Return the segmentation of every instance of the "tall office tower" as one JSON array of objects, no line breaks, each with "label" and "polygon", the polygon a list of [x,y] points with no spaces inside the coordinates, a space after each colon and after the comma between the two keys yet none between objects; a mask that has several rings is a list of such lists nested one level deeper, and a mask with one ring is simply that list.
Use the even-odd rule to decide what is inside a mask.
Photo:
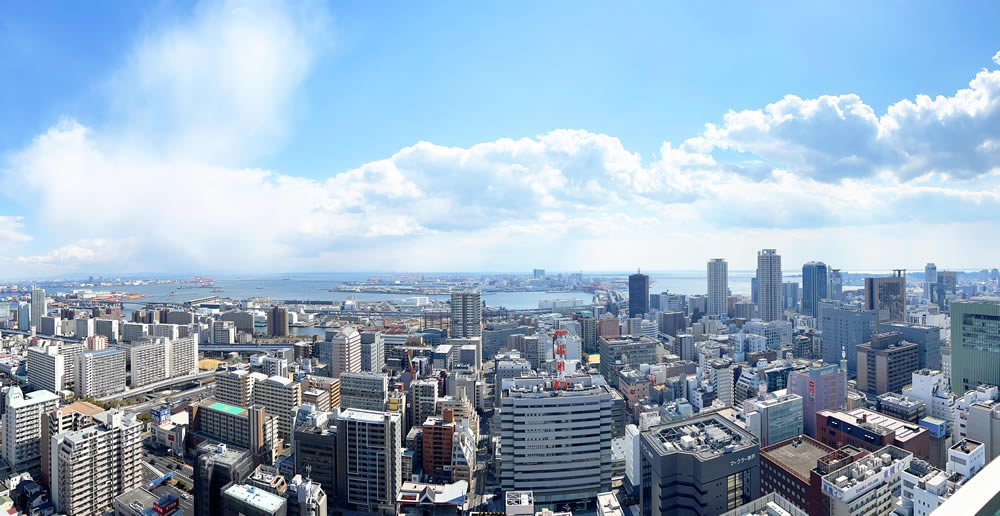
[{"label": "tall office tower", "polygon": [[341,411],[337,419],[338,461],[337,467],[338,479],[336,489],[341,498],[341,504],[352,510],[370,513],[394,514],[397,494],[402,482],[401,452],[402,444],[400,414],[352,409]]},{"label": "tall office tower", "polygon": [[751,301],[755,306],[759,304],[759,290],[758,279],[756,275],[751,278]]},{"label": "tall office tower", "polygon": [[610,386],[617,388],[620,370],[626,367],[637,368],[642,364],[656,364],[656,351],[657,341],[642,334],[641,336],[628,336],[616,338],[607,338],[603,337],[599,338],[600,371]]},{"label": "tall office tower", "polygon": [[728,287],[728,263],[723,259],[717,258],[709,261],[707,267],[707,294],[708,300],[707,315],[711,316],[718,315],[722,315],[727,313]]},{"label": "tall office tower", "polygon": [[116,349],[106,349],[99,351],[87,351],[76,355],[76,373],[77,377],[74,391],[78,398],[99,397],[124,391],[126,383],[126,355],[124,351]]},{"label": "tall office tower", "polygon": [[335,335],[329,338],[330,349],[329,364],[328,364],[331,377],[338,379],[343,372],[361,372],[361,334],[353,327],[344,327]]},{"label": "tall office tower", "polygon": [[83,401],[78,401],[68,405],[55,409],[43,415],[41,425],[41,455],[40,464],[43,465],[41,473],[42,484],[51,491],[50,473],[51,469],[51,437],[68,431],[79,430],[93,425],[93,417],[103,412],[100,407]]},{"label": "tall office tower", "polygon": [[29,302],[19,302],[18,305],[17,318],[18,324],[17,329],[30,332],[31,328],[31,306]]},{"label": "tall office tower", "polygon": [[255,375],[251,375],[247,370],[241,369],[216,372],[215,378],[215,396],[218,401],[238,407],[250,407],[253,403],[253,390],[255,379]]},{"label": "tall office tower", "polygon": [[340,408],[345,409],[349,408],[376,411],[383,411],[388,393],[388,377],[383,373],[359,372],[361,373],[343,373],[340,378],[340,391],[341,397]]},{"label": "tall office tower", "polygon": [[844,308],[824,308],[822,312],[823,327],[822,356],[824,362],[830,364],[839,364],[842,358],[846,358],[849,376],[853,376],[856,372],[857,356],[856,349],[857,345],[868,342],[873,334],[877,333],[877,315],[875,311]]},{"label": "tall office tower", "polygon": [[439,396],[438,389],[438,382],[430,378],[413,381],[410,386],[412,399],[411,404],[412,417],[410,422],[412,426],[421,426],[426,419],[437,414],[437,401]]},{"label": "tall office tower", "polygon": [[678,514],[721,514],[753,500],[758,495],[760,483],[759,462],[759,446],[752,434],[718,414],[712,413],[654,427],[640,434],[639,443],[641,454],[642,470],[649,471],[649,480],[643,479],[640,500],[643,515],[659,516]]},{"label": "tall office tower", "polygon": [[788,310],[797,310],[800,297],[799,283],[795,282],[782,282],[782,295],[783,309]]},{"label": "tall office tower", "polygon": [[855,462],[835,470],[822,477],[823,491],[829,502],[829,513],[833,515],[854,516],[890,516],[897,508],[897,499],[893,493],[901,491],[901,473],[909,467],[913,457],[912,453],[891,445],[886,446]]},{"label": "tall office tower", "polygon": [[[683,312],[676,311],[672,312],[661,311],[657,315],[657,331],[674,337],[683,332],[686,326],[686,322]],[[617,337],[617,335],[612,336]]]},{"label": "tall office tower", "polygon": [[289,335],[288,316],[288,309],[283,306],[273,306],[267,313],[267,331],[269,336],[284,337]]},{"label": "tall office tower", "polygon": [[221,494],[222,516],[287,516],[287,500],[283,497],[255,486],[243,484],[233,484],[224,488]]},{"label": "tall office tower", "polygon": [[762,447],[769,446],[797,436],[803,433],[803,398],[793,393],[781,395],[760,396],[756,398],[745,400],[743,404],[743,413],[746,419],[746,428],[755,436]]},{"label": "tall office tower", "polygon": [[295,462],[295,472],[299,474],[306,474],[308,467],[308,476],[314,481],[326,486],[330,493],[330,502],[332,506],[338,506],[339,494],[336,490],[338,474],[337,467],[337,432],[336,421],[331,413],[324,413],[322,419],[309,421],[297,425],[293,441],[293,454]]},{"label": "tall office tower", "polygon": [[768,321],[777,320],[781,318],[783,311],[782,307],[781,292],[782,279],[781,258],[774,249],[765,249],[758,252],[757,261],[757,271],[758,309],[761,320]]},{"label": "tall office tower", "polygon": [[469,290],[461,292],[452,292],[451,297],[451,308],[449,336],[457,338],[480,337],[482,333],[482,299],[481,292],[477,290]]},{"label": "tall office tower", "polygon": [[918,347],[919,368],[942,369],[941,353],[942,341],[941,335],[942,329],[938,327],[905,322],[891,322],[880,325],[882,332],[900,332],[905,341],[916,343]]},{"label": "tall office tower", "polygon": [[385,354],[384,339],[381,330],[367,330],[361,332],[360,362],[361,370],[366,372],[381,373],[385,366]]},{"label": "tall office tower", "polygon": [[865,309],[877,311],[878,316],[878,323],[894,321],[906,321],[906,287],[905,270],[897,269],[891,277],[868,277],[864,278],[865,290]]},{"label": "tall office tower", "polygon": [[904,341],[901,333],[894,332],[872,335],[870,342],[857,345],[857,386],[860,391],[875,395],[891,392],[899,393],[903,387],[910,384],[911,373],[918,369],[918,348],[917,344]]},{"label": "tall office tower", "polygon": [[649,286],[650,288],[649,276],[638,272],[628,277],[629,287],[629,318],[637,317],[642,318],[645,314],[649,312]]},{"label": "tall office tower", "polygon": [[828,269],[829,281],[828,298],[840,301],[843,297],[843,288],[844,280],[842,271],[839,269]]},{"label": "tall office tower", "polygon": [[968,301],[958,301],[951,303],[951,356],[952,388],[956,395],[960,396],[970,389],[975,389],[980,385],[1000,385],[1000,355],[997,351],[1000,347],[1000,302],[993,298],[981,298]]},{"label": "tall office tower", "polygon": [[[285,377],[273,376],[261,381],[259,376],[255,376],[253,393],[254,404],[264,406],[268,414],[276,415],[278,419],[278,438],[288,441],[291,435],[291,428],[290,415],[292,410],[301,404],[301,387],[299,383]],[[250,373],[255,375],[259,373]]]},{"label": "tall office tower", "polygon": [[66,357],[60,353],[56,345],[28,348],[26,364],[28,381],[34,386],[57,394],[64,389],[67,381],[66,374]]},{"label": "tall office tower", "polygon": [[811,261],[803,265],[802,272],[802,313],[814,317],[819,317],[818,304],[820,300],[828,298],[829,294],[827,289],[828,285],[828,270],[826,265],[822,262]]},{"label": "tall office tower", "polygon": [[198,447],[196,467],[194,469],[194,515],[199,516],[219,516],[223,514],[222,491],[224,487],[232,483],[241,483],[248,478],[254,467],[249,451],[236,448],[229,448],[224,444],[205,442]]},{"label": "tall office tower", "polygon": [[583,352],[588,353],[595,353],[597,350],[597,319],[593,317],[585,317],[580,320],[581,326],[581,335]]},{"label": "tall office tower", "polygon": [[957,273],[954,271],[939,271],[937,274],[937,280],[934,291],[935,299],[938,305],[941,310],[947,310],[950,304],[949,299],[949,295],[955,294],[957,282]]},{"label": "tall office tower", "polygon": [[34,475],[40,474],[41,436],[41,419],[44,414],[57,408],[59,403],[59,397],[51,392],[43,390],[35,391],[25,395],[19,387],[6,387],[5,408],[2,418],[3,435],[2,442],[3,457],[13,470],[19,472],[30,472]]},{"label": "tall office tower", "polygon": [[545,270],[543,269],[533,269],[533,279],[537,279],[536,280],[545,278]]},{"label": "tall office tower", "polygon": [[820,365],[816,363],[807,370],[796,370],[789,372],[787,387],[789,393],[796,394],[802,398],[803,422],[804,433],[811,437],[816,437],[816,412],[823,410],[841,410],[846,408],[846,372],[840,370],[838,365]]},{"label": "tall office tower", "polygon": [[561,503],[592,499],[594,493],[608,491],[611,485],[612,401],[611,391],[596,378],[586,375],[564,377],[569,389],[553,389],[554,376],[515,377],[502,392],[500,403],[499,430],[501,443],[500,484],[504,491],[533,490],[536,502]]},{"label": "tall office tower", "polygon": [[31,305],[30,303],[31,316],[30,320],[33,327],[37,329],[41,329],[41,319],[47,312],[47,302],[45,290],[38,287],[32,286],[30,297]]},{"label": "tall office tower", "polygon": [[59,434],[51,437],[52,461],[50,472],[53,488],[51,493],[53,501],[59,511],[68,514],[103,514],[112,511],[115,497],[140,486],[142,479],[142,439],[143,425],[134,414],[127,417],[120,409],[94,415],[95,426]]},{"label": "tall office tower", "polygon": [[926,301],[931,302],[934,298],[933,294],[935,286],[937,282],[937,269],[935,263],[928,263],[925,267],[925,279],[924,283],[923,296]]}]

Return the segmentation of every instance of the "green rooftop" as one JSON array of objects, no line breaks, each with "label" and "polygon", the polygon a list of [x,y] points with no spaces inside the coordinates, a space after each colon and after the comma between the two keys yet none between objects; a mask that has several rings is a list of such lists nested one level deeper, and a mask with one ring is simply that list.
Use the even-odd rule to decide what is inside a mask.
[{"label": "green rooftop", "polygon": [[230,414],[237,415],[241,415],[245,413],[246,409],[225,404],[220,402],[217,402],[209,406],[210,409],[226,412]]}]

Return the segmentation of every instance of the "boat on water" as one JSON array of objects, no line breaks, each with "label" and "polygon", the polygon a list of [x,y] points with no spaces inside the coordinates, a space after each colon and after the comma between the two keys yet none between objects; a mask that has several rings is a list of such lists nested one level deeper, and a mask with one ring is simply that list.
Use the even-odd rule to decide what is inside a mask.
[{"label": "boat on water", "polygon": [[263,289],[263,286],[260,284],[258,284],[256,288],[257,289]]}]

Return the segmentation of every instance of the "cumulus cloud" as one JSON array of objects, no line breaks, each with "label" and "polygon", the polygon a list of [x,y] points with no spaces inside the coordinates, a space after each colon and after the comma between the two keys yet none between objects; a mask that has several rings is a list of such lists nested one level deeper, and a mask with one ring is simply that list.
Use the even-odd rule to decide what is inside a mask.
[{"label": "cumulus cloud", "polygon": [[32,240],[30,236],[22,232],[24,228],[23,217],[19,216],[0,216],[0,246],[10,246]]},{"label": "cumulus cloud", "polygon": [[107,240],[101,239],[79,241],[53,250],[43,255],[21,256],[17,258],[17,263],[32,265],[48,265],[52,264],[69,265],[76,265],[100,263],[107,263],[115,254],[114,258],[125,258],[125,256],[117,254],[120,247]]}]

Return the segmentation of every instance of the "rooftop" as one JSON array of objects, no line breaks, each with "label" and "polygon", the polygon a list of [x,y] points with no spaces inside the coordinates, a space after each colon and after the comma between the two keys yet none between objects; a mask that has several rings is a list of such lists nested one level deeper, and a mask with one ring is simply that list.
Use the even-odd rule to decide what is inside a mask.
[{"label": "rooftop", "polygon": [[952,446],[951,449],[954,450],[959,451],[966,454],[971,453],[976,449],[984,445],[983,443],[970,439],[966,438]]},{"label": "rooftop", "polygon": [[277,512],[285,503],[285,499],[262,489],[246,485],[231,485],[224,493],[228,496],[235,498],[249,505],[271,513]]},{"label": "rooftop", "polygon": [[691,453],[702,459],[709,459],[715,456],[757,445],[752,435],[721,415],[713,413],[704,416],[691,418],[652,428],[643,434],[663,456],[672,453]]},{"label": "rooftop", "polygon": [[505,502],[508,507],[512,506],[519,507],[534,505],[533,495],[533,491],[507,491],[505,494]]},{"label": "rooftop", "polygon": [[823,492],[828,493],[837,493],[836,498],[844,502],[849,503],[881,483],[885,482],[887,478],[909,467],[913,457],[912,453],[893,446],[886,446],[853,463],[837,469],[823,477]]},{"label": "rooftop", "polygon": [[352,408],[340,411],[340,419],[373,423],[380,423],[384,421],[384,416],[390,413],[379,412]]},{"label": "rooftop", "polygon": [[835,451],[835,450],[805,435],[797,437],[775,444],[761,450],[761,455],[766,456],[795,474],[805,481],[809,480],[811,471],[817,467],[817,461],[821,458]]},{"label": "rooftop", "polygon": [[224,403],[219,402],[215,402],[210,405],[206,406],[213,410],[224,412],[234,415],[241,416],[247,413],[247,409],[239,407],[232,406]]},{"label": "rooftop", "polygon": [[881,414],[862,408],[858,408],[845,413],[854,417],[856,421],[862,419],[866,416],[868,425],[874,425],[895,432],[895,438],[900,441],[906,441],[915,437],[926,430],[918,425],[910,423]]}]

